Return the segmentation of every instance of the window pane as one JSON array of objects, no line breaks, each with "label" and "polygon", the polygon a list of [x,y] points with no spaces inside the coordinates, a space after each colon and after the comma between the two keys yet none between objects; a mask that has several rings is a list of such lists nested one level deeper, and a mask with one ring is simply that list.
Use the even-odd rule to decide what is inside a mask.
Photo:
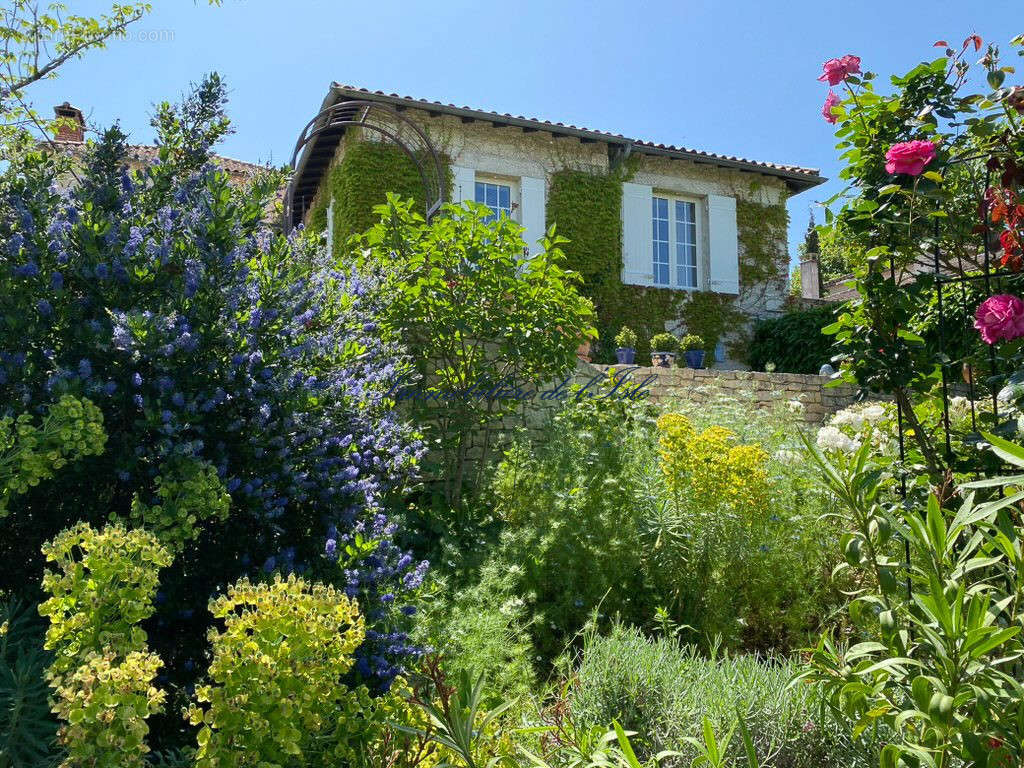
[{"label": "window pane", "polygon": [[498,199],[498,193],[497,186],[492,184],[486,184],[486,201],[488,205],[497,206]]},{"label": "window pane", "polygon": [[670,285],[670,278],[669,243],[668,201],[664,198],[652,197],[652,206],[653,273],[655,285]]},{"label": "window pane", "polygon": [[499,188],[499,207],[500,207],[506,210],[510,210],[510,187],[502,185]]},{"label": "window pane", "polygon": [[485,184],[476,181],[475,186],[475,201],[479,203],[485,203]]}]

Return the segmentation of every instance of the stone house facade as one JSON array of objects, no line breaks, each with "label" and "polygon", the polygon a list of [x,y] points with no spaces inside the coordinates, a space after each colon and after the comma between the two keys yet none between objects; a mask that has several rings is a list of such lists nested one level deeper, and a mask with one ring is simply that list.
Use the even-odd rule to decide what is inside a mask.
[{"label": "stone house facade", "polygon": [[[617,225],[591,253],[577,253],[573,241],[565,247],[570,267],[584,275],[584,292],[598,283],[608,286],[592,265],[605,259],[623,296],[620,302],[594,292],[603,339],[626,323],[642,334],[665,330],[678,333],[703,331],[716,342],[708,350],[720,367],[742,367],[742,351],[735,348],[752,321],[781,313],[787,295],[788,263],[785,220],[786,199],[823,182],[816,169],[754,161],[649,142],[585,128],[404,97],[335,83],[324,100],[323,109],[353,101],[381,103],[416,122],[443,158],[449,174],[446,198],[453,202],[477,201],[520,222],[531,255],[550,224],[580,243],[589,213],[577,206],[571,215],[552,208],[568,172],[612,180]],[[328,180],[357,140],[376,138],[351,128],[319,135],[303,150],[296,167],[294,221],[308,224],[318,215],[324,218],[330,241],[338,207],[382,203],[389,181],[382,177],[374,200],[341,200]],[[717,323],[702,323],[685,306],[729,307]],[[772,216],[783,224],[771,230],[756,229]],[[648,312],[648,301],[658,303],[661,314]],[[604,361],[609,355],[610,341],[602,343]],[[695,302],[702,295],[716,302]]]}]

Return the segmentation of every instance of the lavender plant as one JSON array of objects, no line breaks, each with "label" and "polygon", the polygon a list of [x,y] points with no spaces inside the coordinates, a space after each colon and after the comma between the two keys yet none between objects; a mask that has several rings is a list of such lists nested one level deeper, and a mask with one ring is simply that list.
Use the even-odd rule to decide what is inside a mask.
[{"label": "lavender plant", "polygon": [[[421,584],[426,567],[395,545],[395,525],[384,512],[388,494],[402,489],[418,461],[421,445],[393,413],[384,394],[402,362],[401,350],[378,337],[375,283],[333,267],[316,243],[300,234],[285,239],[264,224],[282,175],[270,171],[236,184],[211,160],[210,147],[228,131],[223,83],[213,74],[176,108],[163,103],[153,119],[159,151],[154,163],[134,169],[128,165],[125,135],[115,126],[86,151],[73,186],[64,185],[69,159],[36,152],[13,164],[0,179],[0,416],[45,413],[46,406],[66,395],[89,398],[102,412],[108,439],[103,455],[86,457],[11,500],[0,524],[0,557],[21,567],[0,569],[0,589],[32,595],[42,571],[40,544],[78,521],[100,524],[112,516],[144,523],[176,550],[176,561],[163,578],[149,630],[173,686],[193,683],[205,646],[207,598],[241,576],[296,571],[333,584],[358,599],[369,628],[356,657],[355,674],[384,689],[413,650],[402,627],[414,610],[405,598]],[[195,515],[202,498],[217,501],[216,513]]]}]

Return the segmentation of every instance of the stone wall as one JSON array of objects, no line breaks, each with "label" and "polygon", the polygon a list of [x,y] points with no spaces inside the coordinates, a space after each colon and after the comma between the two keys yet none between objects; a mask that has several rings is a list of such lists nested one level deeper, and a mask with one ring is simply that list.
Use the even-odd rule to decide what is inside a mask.
[{"label": "stone wall", "polygon": [[[849,385],[828,388],[829,377],[816,375],[758,372],[733,370],[641,367],[632,372],[632,377],[639,381],[652,375],[657,377],[648,387],[651,401],[662,404],[678,401],[701,403],[720,396],[733,397],[738,401],[759,409],[795,400],[804,405],[804,419],[811,424],[820,424],[829,416],[855,402],[857,389]],[[606,373],[611,366],[596,365],[580,362],[575,378],[584,380],[598,373]]]}]

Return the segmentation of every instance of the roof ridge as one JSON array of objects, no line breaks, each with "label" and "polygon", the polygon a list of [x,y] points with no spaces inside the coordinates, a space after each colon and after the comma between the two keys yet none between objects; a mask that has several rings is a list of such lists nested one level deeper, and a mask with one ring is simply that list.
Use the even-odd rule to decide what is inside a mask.
[{"label": "roof ridge", "polygon": [[658,143],[648,140],[628,137],[622,134],[538,118],[511,114],[442,102],[382,91],[334,81],[331,89],[399,100],[410,103],[476,113],[494,118],[522,121],[552,128],[559,128],[589,134],[607,139],[616,139],[628,142],[635,146],[699,156],[714,160],[720,160],[801,175],[819,177],[820,169],[753,159],[671,144]]}]

